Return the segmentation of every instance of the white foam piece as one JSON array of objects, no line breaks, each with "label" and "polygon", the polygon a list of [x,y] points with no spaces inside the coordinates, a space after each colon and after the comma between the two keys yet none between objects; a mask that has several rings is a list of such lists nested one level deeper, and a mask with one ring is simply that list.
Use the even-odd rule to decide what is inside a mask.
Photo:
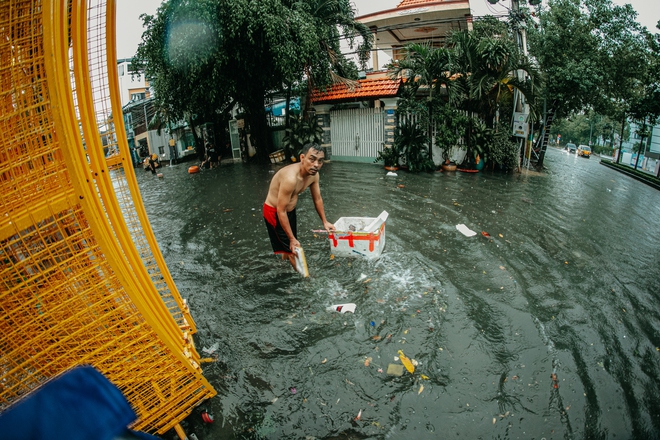
[{"label": "white foam piece", "polygon": [[457,226],[456,224],[456,229],[466,236],[469,237],[476,235],[476,232],[469,229],[466,225],[462,224],[458,224]]}]

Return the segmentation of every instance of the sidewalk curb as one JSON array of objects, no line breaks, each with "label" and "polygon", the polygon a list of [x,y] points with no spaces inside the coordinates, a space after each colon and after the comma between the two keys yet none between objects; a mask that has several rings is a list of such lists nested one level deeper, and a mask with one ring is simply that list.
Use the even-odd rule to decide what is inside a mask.
[{"label": "sidewalk curb", "polygon": [[610,162],[602,160],[601,159],[600,164],[630,177],[634,179],[644,183],[660,191],[660,184],[657,183],[649,179],[644,178],[644,177],[634,173],[625,170],[615,166]]}]

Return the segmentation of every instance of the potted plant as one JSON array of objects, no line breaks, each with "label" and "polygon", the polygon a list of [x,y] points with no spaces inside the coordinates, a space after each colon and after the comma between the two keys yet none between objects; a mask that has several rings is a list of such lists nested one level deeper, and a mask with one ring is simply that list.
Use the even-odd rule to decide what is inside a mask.
[{"label": "potted plant", "polygon": [[378,152],[378,154],[374,162],[375,163],[382,161],[386,170],[394,171],[398,170],[400,154],[396,145],[388,146],[383,144],[382,150]]},{"label": "potted plant", "polygon": [[405,164],[410,172],[433,171],[434,167],[433,161],[429,157],[428,147],[426,147],[427,139],[425,132],[418,123],[410,121],[404,121],[398,126],[394,139],[394,143],[404,160]]},{"label": "potted plant", "polygon": [[435,140],[438,147],[442,149],[442,154],[443,162],[442,169],[446,171],[456,171],[456,164],[451,161],[457,144],[467,124],[467,117],[451,107],[447,103],[439,109],[436,116],[437,128]]},{"label": "potted plant", "polygon": [[456,171],[457,167],[456,163],[452,159],[454,151],[454,147],[445,146],[442,151],[442,155],[443,161],[442,167],[443,171]]},{"label": "potted plant", "polygon": [[472,130],[470,138],[471,145],[468,145],[467,153],[461,167],[466,170],[471,170],[478,171],[483,169],[487,155],[490,149],[495,131],[493,129],[489,128],[482,122],[478,120],[475,120],[472,126]]}]

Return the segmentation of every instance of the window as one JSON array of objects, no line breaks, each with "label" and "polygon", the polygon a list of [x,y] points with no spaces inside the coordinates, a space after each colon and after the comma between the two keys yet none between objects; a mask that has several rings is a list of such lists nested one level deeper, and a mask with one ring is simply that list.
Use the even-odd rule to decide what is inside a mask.
[{"label": "window", "polygon": [[118,72],[119,76],[124,76],[124,66],[123,64],[118,66]]},{"label": "window", "polygon": [[163,146],[159,146],[158,149],[160,155],[163,155],[164,153],[164,148]]}]

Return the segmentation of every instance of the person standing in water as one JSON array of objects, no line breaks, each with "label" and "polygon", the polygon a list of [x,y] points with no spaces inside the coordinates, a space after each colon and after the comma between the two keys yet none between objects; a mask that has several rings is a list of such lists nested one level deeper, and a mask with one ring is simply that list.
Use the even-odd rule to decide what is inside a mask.
[{"label": "person standing in water", "polygon": [[304,146],[301,153],[299,162],[287,166],[279,170],[273,177],[270,183],[267,197],[263,207],[263,214],[274,253],[287,257],[295,270],[295,247],[301,247],[297,237],[296,207],[299,194],[309,187],[316,210],[327,232],[335,231],[334,225],[327,221],[319,186],[319,177],[318,173],[324,162],[324,151],[316,144],[309,143]]}]

